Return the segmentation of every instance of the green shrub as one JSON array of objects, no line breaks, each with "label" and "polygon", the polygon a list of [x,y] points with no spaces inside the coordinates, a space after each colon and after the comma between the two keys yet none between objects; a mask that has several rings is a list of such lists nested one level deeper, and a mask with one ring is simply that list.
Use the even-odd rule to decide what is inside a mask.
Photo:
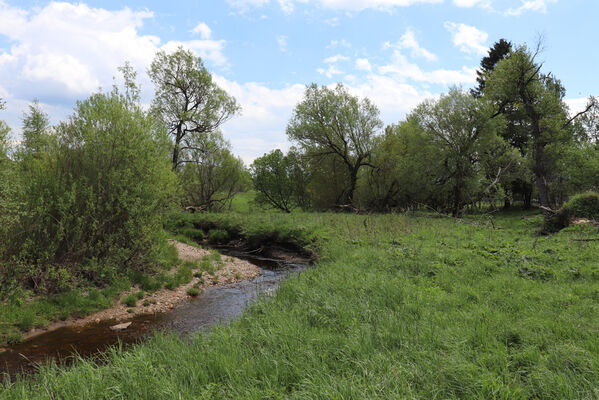
[{"label": "green shrub", "polygon": [[223,243],[229,240],[229,234],[226,230],[222,229],[211,229],[208,233],[208,238],[209,242],[214,243]]},{"label": "green shrub", "polygon": [[[22,157],[19,180],[23,185],[18,194],[19,211],[17,228],[10,232],[10,245],[0,247],[0,258],[6,260],[17,258],[33,268],[18,271],[20,282],[28,282],[38,278],[29,274],[46,270],[40,278],[51,292],[61,292],[71,289],[71,277],[90,279],[100,284],[109,283],[114,277],[92,268],[82,270],[80,266],[91,260],[101,260],[103,265],[109,265],[116,271],[147,270],[158,262],[160,247],[157,242],[164,241],[159,213],[168,202],[175,182],[168,157],[169,149],[167,135],[142,108],[138,98],[129,91],[125,94],[115,89],[108,93],[97,93],[78,103],[70,119],[56,127],[52,142],[41,152],[34,157]],[[58,265],[49,269],[43,266]]]},{"label": "green shrub", "polygon": [[199,289],[195,287],[192,287],[188,289],[187,292],[188,295],[194,297],[198,296],[200,294],[200,290]]},{"label": "green shrub", "polygon": [[191,228],[186,228],[181,231],[181,234],[197,242],[201,242],[204,238],[204,234],[202,230]]},{"label": "green shrub", "polygon": [[563,208],[568,211],[571,216],[575,218],[583,218],[595,220],[599,220],[599,193],[591,192],[586,192],[574,196],[565,204]]},{"label": "green shrub", "polygon": [[131,293],[122,300],[122,303],[130,307],[135,307],[137,303],[138,298],[137,297],[135,294]]}]

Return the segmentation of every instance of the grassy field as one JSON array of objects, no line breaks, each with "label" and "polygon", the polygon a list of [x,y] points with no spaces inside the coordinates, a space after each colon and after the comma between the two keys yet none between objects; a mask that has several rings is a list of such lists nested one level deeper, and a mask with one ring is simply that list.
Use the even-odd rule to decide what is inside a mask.
[{"label": "grassy field", "polygon": [[317,249],[320,257],[316,267],[286,281],[274,298],[265,298],[251,306],[241,319],[188,341],[172,335],[159,336],[125,353],[115,349],[105,355],[108,362],[102,365],[83,360],[70,370],[44,366],[37,377],[8,386],[0,394],[1,399],[67,398],[192,399],[202,398],[291,399],[454,399],[599,399],[599,242],[578,240],[599,237],[597,228],[575,225],[553,236],[536,237],[542,218],[534,214],[512,213],[495,217],[493,223],[479,216],[460,221],[428,215],[396,215],[290,214],[259,214],[198,215],[197,219],[211,220],[224,231],[235,230],[249,237],[299,237],[299,242]]}]

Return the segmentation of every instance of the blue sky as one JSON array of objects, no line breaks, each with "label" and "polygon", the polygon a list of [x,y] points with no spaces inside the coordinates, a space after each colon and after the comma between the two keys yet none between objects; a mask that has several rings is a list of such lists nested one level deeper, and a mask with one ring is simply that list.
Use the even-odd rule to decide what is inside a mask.
[{"label": "blue sky", "polygon": [[343,81],[356,96],[367,96],[378,105],[385,124],[397,122],[422,100],[439,95],[453,85],[469,88],[474,84],[475,71],[489,46],[502,37],[518,44],[534,45],[543,36],[544,49],[541,55],[545,68],[563,81],[572,110],[580,108],[589,95],[599,94],[599,80],[594,78],[599,58],[597,50],[599,2],[592,0],[192,0],[186,1],[114,0],[70,2],[33,0],[0,0],[0,95],[7,103],[7,109],[0,114],[11,126],[18,140],[21,115],[30,101],[37,96],[54,123],[69,115],[77,99],[83,99],[99,87],[110,88],[117,67],[128,60],[138,69],[144,102],[150,103],[153,90],[145,72],[157,50],[186,46],[201,56],[219,84],[237,98],[244,112],[222,127],[224,135],[232,143],[234,152],[248,162],[274,148],[288,148],[285,127],[294,105],[301,99],[305,85],[314,82],[328,85]]}]

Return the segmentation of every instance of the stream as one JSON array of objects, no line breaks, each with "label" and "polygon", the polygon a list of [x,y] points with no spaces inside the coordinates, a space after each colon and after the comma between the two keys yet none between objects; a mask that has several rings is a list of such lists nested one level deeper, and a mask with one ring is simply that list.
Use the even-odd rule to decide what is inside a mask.
[{"label": "stream", "polygon": [[[241,315],[245,308],[260,295],[273,295],[278,288],[282,279],[291,274],[300,272],[308,267],[306,262],[287,261],[248,254],[225,248],[218,248],[222,254],[244,259],[259,267],[261,274],[253,280],[206,288],[199,296],[167,312],[147,315],[139,315],[125,321],[108,320],[82,326],[64,327],[38,335],[21,343],[5,347],[6,351],[0,354],[0,382],[7,373],[12,380],[18,375],[26,375],[35,372],[39,366],[51,360],[67,365],[73,362],[75,354],[85,357],[91,357],[120,342],[125,346],[139,342],[155,331],[174,332],[183,336],[208,329],[216,323],[225,323]],[[128,329],[116,332],[110,329],[114,324],[132,321]]]}]

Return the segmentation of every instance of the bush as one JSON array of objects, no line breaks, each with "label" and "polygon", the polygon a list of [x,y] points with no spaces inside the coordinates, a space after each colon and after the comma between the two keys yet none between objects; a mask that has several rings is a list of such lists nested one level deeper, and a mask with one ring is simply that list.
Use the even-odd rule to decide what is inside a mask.
[{"label": "bush", "polygon": [[137,303],[138,298],[135,294],[131,293],[122,300],[122,303],[128,306],[129,307],[135,307]]},{"label": "bush", "polygon": [[[18,216],[19,220],[10,234],[10,244],[4,243],[0,249],[1,261],[20,260],[32,269],[17,271],[21,282],[32,281],[29,272],[47,271],[56,282],[52,291],[63,291],[69,289],[70,276],[77,273],[100,284],[109,282],[116,277],[111,274],[98,274],[91,270],[81,271],[78,266],[96,260],[103,265],[109,265],[120,274],[132,270],[149,270],[158,263],[165,239],[161,232],[161,223],[158,212],[166,205],[175,182],[168,157],[168,136],[129,93],[124,94],[115,89],[109,93],[98,93],[79,103],[70,119],[56,127],[53,143],[34,157],[24,158],[18,170],[23,188],[17,203],[21,204]],[[42,268],[57,263],[60,267]],[[5,208],[0,200],[0,213]]]},{"label": "bush", "polygon": [[568,211],[571,216],[575,218],[583,218],[595,220],[599,220],[599,193],[591,192],[586,192],[574,196],[565,204],[563,208]]},{"label": "bush", "polygon": [[200,294],[200,290],[198,288],[194,287],[187,289],[187,294],[190,296],[195,297],[199,295]]},{"label": "bush", "polygon": [[228,241],[229,237],[229,233],[226,230],[222,229],[211,229],[208,233],[208,240],[212,243],[222,243]]}]

